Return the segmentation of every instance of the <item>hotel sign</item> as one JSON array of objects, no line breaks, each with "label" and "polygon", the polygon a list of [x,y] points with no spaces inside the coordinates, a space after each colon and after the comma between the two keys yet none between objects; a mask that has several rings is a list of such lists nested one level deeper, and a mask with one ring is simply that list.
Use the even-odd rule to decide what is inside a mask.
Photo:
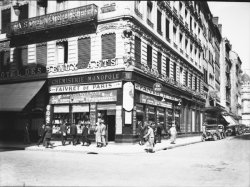
[{"label": "hotel sign", "polygon": [[21,21],[17,21],[10,24],[10,33],[7,34],[11,34],[15,35],[29,33],[37,31],[42,30],[64,26],[89,21],[97,18],[97,6],[93,4],[89,5],[76,8],[58,12],[50,14],[32,18],[26,19]]},{"label": "hotel sign", "polygon": [[84,103],[103,102],[112,102],[117,100],[117,91],[115,90],[112,90],[108,91],[90,92],[79,93],[71,94],[67,94],[51,96],[50,99],[50,104],[60,104],[79,103]]},{"label": "hotel sign", "polygon": [[120,88],[122,87],[122,82],[114,82],[112,83],[102,83],[98,84],[84,85],[64,85],[54,86],[50,86],[49,93],[57,93],[74,92],[82,92],[87,91],[104,90]]},{"label": "hotel sign", "polygon": [[157,92],[150,88],[139,84],[137,83],[135,83],[135,89],[145,93],[153,95],[162,97],[162,98],[175,101],[179,101],[179,99],[175,97],[168,95],[162,92]]}]

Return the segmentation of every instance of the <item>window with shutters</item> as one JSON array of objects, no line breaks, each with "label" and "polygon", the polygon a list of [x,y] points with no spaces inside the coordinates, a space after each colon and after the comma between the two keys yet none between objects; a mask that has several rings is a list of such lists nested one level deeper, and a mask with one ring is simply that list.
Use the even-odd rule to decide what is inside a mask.
[{"label": "window with shutters", "polygon": [[57,42],[56,47],[56,51],[57,63],[59,64],[63,64],[68,62],[68,41],[64,41],[62,42]]},{"label": "window with shutters", "polygon": [[141,39],[139,37],[135,36],[135,63],[137,64],[141,64]]},{"label": "window with shutters", "polygon": [[19,21],[21,21],[25,19],[28,19],[28,4],[23,4],[25,5],[22,5],[19,7],[20,13],[19,17]]},{"label": "window with shutters", "polygon": [[9,69],[10,55],[10,51],[8,50],[6,51],[1,51],[0,54],[0,71],[8,71]]},{"label": "window with shutters", "polygon": [[102,35],[102,59],[112,59],[116,57],[116,37],[115,33],[110,34]]},{"label": "window with shutters", "polygon": [[87,68],[88,65],[90,61],[91,55],[91,38],[82,38],[78,40],[78,65],[83,68]]},{"label": "window with shutters", "polygon": [[169,24],[170,24],[168,19],[166,19],[166,39],[169,40]]},{"label": "window with shutters", "polygon": [[193,86],[193,75],[191,73],[190,78],[190,87],[192,90]]},{"label": "window with shutters", "polygon": [[12,65],[13,66],[17,66],[15,67],[19,69],[22,68],[24,65],[25,67],[28,63],[28,50],[27,46],[23,46],[21,47],[15,48],[13,53],[14,59],[13,58],[14,62]]},{"label": "window with shutters", "polygon": [[36,44],[36,56],[37,64],[42,64],[40,65],[46,66],[47,62],[47,43],[38,43],[40,44]]},{"label": "window with shutters", "polygon": [[152,66],[152,47],[149,45],[147,45],[147,65],[151,70]]},{"label": "window with shutters", "polygon": [[177,67],[176,63],[173,63],[173,78],[175,82],[177,79]]},{"label": "window with shutters", "polygon": [[188,86],[188,71],[186,69],[185,78],[185,85]]},{"label": "window with shutters", "polygon": [[170,58],[166,57],[166,76],[169,77],[169,76],[170,72],[169,74],[170,70]]},{"label": "window with shutters", "polygon": [[181,50],[183,46],[182,43],[183,36],[180,32],[179,39],[179,43]]},{"label": "window with shutters", "polygon": [[176,42],[176,35],[177,31],[175,27],[173,27],[173,40],[175,44]]},{"label": "window with shutters", "polygon": [[157,29],[158,33],[162,35],[162,24],[161,23],[162,19],[162,15],[161,11],[157,10]]},{"label": "window with shutters", "polygon": [[162,53],[161,52],[157,52],[157,69],[159,74],[161,74],[161,70],[162,60]]},{"label": "window with shutters", "polygon": [[180,83],[183,84],[183,69],[184,68],[180,67]]},{"label": "window with shutters", "polygon": [[11,10],[10,8],[8,9],[2,10],[1,13],[2,22],[1,26],[2,30],[1,33],[6,33],[7,29],[7,25],[11,22]]}]

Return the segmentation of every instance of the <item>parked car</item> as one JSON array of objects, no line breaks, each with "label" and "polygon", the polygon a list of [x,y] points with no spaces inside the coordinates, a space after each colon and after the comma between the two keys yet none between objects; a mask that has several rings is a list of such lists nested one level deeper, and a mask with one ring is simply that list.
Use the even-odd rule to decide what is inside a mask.
[{"label": "parked car", "polygon": [[[218,125],[217,124],[211,125],[211,124],[209,125],[205,125],[204,128],[202,136],[202,141],[211,140],[218,141],[216,140],[222,139],[222,136],[220,131],[222,131],[222,130],[220,130]],[[223,131],[224,132],[224,128]]]}]

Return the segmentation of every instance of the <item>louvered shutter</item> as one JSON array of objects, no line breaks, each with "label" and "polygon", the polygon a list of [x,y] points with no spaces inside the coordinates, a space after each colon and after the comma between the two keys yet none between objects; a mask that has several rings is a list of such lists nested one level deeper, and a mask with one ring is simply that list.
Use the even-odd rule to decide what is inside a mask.
[{"label": "louvered shutter", "polygon": [[42,64],[40,65],[46,66],[47,62],[47,44],[45,43],[39,43],[41,44],[37,44],[36,47],[36,54],[37,64]]},{"label": "louvered shutter", "polygon": [[137,37],[135,37],[135,63],[137,64],[141,64],[141,39]]},{"label": "louvered shutter", "polygon": [[169,64],[170,60],[167,56],[166,58],[166,76],[169,77],[169,70],[170,62]]},{"label": "louvered shutter", "polygon": [[152,68],[152,47],[148,45],[147,48],[147,64],[150,69]]},{"label": "louvered shutter", "polygon": [[2,23],[1,27],[2,29],[2,33],[6,33],[7,29],[6,31],[7,27],[7,26],[11,21],[11,12],[10,8],[8,9],[2,10],[2,16],[1,14],[2,18]]},{"label": "louvered shutter", "polygon": [[111,59],[115,58],[116,54],[116,35],[114,34],[106,34],[108,35],[103,35],[102,38],[102,59]]},{"label": "louvered shutter", "polygon": [[79,64],[81,68],[87,68],[88,65],[90,60],[91,54],[91,39],[89,38],[82,38],[84,39],[79,39],[78,42],[78,66]]},{"label": "louvered shutter", "polygon": [[27,4],[20,6],[19,9],[20,10],[19,21],[26,19],[28,19],[28,4]]},{"label": "louvered shutter", "polygon": [[161,74],[161,66],[162,62],[161,64],[162,60],[162,55],[159,51],[157,54],[157,65],[158,73]]}]

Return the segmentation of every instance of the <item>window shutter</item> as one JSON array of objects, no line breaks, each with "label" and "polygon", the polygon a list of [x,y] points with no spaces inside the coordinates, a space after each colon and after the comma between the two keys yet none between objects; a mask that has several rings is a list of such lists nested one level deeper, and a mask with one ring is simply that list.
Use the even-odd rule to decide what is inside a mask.
[{"label": "window shutter", "polygon": [[141,39],[139,37],[135,37],[135,63],[137,64],[141,64]]},{"label": "window shutter", "polygon": [[28,19],[28,4],[26,4],[19,7],[20,10],[19,21],[26,19]]},{"label": "window shutter", "polygon": [[176,73],[177,75],[176,70],[177,70],[176,66],[177,68],[176,63],[174,63],[173,66],[173,77],[175,82],[177,77],[176,78]]},{"label": "window shutter", "polygon": [[6,33],[7,29],[7,25],[11,22],[11,9],[10,8],[8,9],[2,10],[2,16],[1,14],[2,18],[2,23],[1,27],[2,29],[2,33]]},{"label": "window shutter", "polygon": [[167,56],[166,58],[166,76],[169,77],[169,72],[170,60]]},{"label": "window shutter", "polygon": [[41,64],[45,66],[46,66],[47,62],[47,44],[45,43],[40,43],[42,44],[37,44],[36,47],[36,54],[37,64]]},{"label": "window shutter", "polygon": [[157,54],[157,65],[158,73],[161,74],[161,66],[162,62],[161,64],[162,60],[161,62],[162,56],[162,55],[159,51]]},{"label": "window shutter", "polygon": [[27,64],[28,58],[27,60],[28,56],[27,52],[28,52],[27,46],[23,46],[25,47],[22,47],[21,52],[21,59],[20,63],[24,66],[28,65]]},{"label": "window shutter", "polygon": [[112,59],[116,57],[116,35],[114,34],[106,34],[108,35],[103,35],[102,38],[102,59]]},{"label": "window shutter", "polygon": [[169,21],[170,20],[166,19],[166,38],[169,39]]},{"label": "window shutter", "polygon": [[91,49],[90,51],[91,45],[91,39],[89,38],[83,38],[78,40],[78,66],[79,64],[81,68],[87,68],[88,65],[90,60],[91,54]]},{"label": "window shutter", "polygon": [[147,45],[147,64],[150,69],[152,68],[152,47],[149,45]]}]

